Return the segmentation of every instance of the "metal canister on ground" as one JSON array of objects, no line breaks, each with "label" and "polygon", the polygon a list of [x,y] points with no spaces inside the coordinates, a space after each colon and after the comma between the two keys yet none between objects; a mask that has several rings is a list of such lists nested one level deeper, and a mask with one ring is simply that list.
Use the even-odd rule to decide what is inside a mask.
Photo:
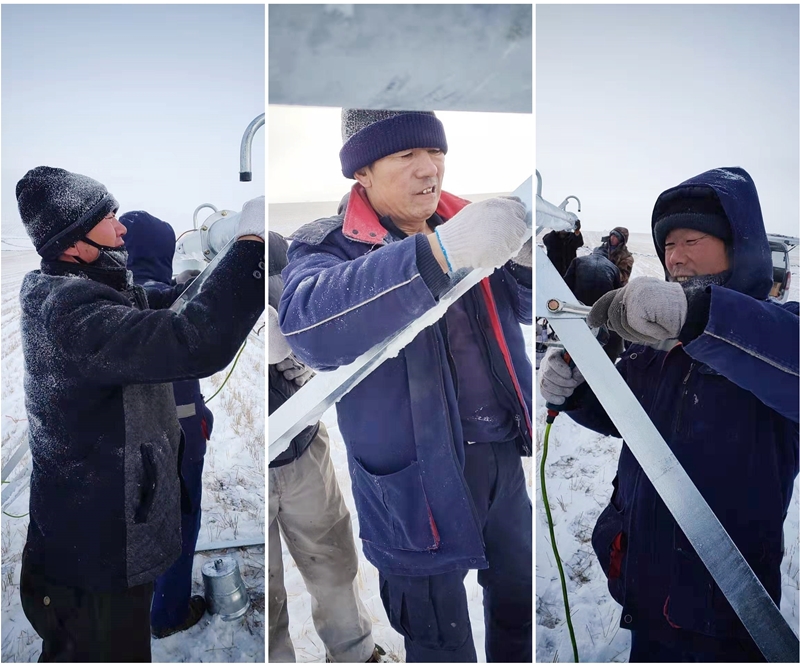
[{"label": "metal canister on ground", "polygon": [[246,613],[250,603],[248,593],[241,576],[238,563],[232,556],[222,556],[205,562],[202,567],[202,572],[204,583],[207,606],[211,614],[218,614],[224,622],[237,619]]}]

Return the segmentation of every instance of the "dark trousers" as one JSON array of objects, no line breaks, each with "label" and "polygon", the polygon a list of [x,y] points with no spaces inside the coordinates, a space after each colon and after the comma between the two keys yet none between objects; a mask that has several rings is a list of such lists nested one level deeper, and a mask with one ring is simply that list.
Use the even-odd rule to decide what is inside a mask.
[{"label": "dark trousers", "polygon": [[665,635],[660,633],[652,634],[642,631],[632,631],[629,662],[641,662],[678,663],[682,662],[711,663],[765,662],[765,659],[752,640],[739,640],[734,638],[720,639],[681,630],[674,630]]},{"label": "dark trousers", "polygon": [[202,457],[198,460],[184,460],[182,466],[182,474],[191,505],[190,513],[182,512],[181,526],[182,548],[179,558],[155,581],[154,594],[150,622],[153,629],[168,629],[181,625],[188,618],[192,586],[192,568],[201,519],[202,476],[204,461]]},{"label": "dark trousers", "polygon": [[[484,592],[485,651],[488,662],[532,663],[532,506],[527,493],[521,462],[514,442],[467,444],[464,474],[482,526],[489,568],[478,571],[478,581]],[[431,576],[399,576],[380,572],[381,597],[391,624],[405,638],[406,662],[476,662],[476,656],[469,619],[466,593],[463,583],[467,570]]]},{"label": "dark trousers", "polygon": [[23,552],[20,592],[24,613],[42,640],[41,662],[151,662],[149,614],[153,590],[152,583],[112,592],[98,592],[50,583],[29,559],[26,548]]}]

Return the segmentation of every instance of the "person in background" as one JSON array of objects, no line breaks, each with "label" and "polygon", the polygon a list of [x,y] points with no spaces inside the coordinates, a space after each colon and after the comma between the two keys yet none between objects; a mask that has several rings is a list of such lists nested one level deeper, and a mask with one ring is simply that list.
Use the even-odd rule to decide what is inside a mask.
[{"label": "person in background", "polygon": [[581,226],[580,220],[576,220],[574,231],[550,231],[541,239],[547,251],[547,255],[551,262],[562,277],[566,274],[568,268],[571,263],[576,257],[577,253],[577,249],[584,245],[584,240],[580,230]]},{"label": "person in background", "polygon": [[[315,628],[326,649],[327,660],[331,662],[379,662],[383,649],[375,645],[371,632],[372,624],[358,593],[356,580],[358,561],[350,515],[341,493],[330,456],[329,436],[323,423],[319,422],[308,427],[294,438],[288,448],[269,463],[269,641],[269,662],[295,662],[295,652],[289,633],[289,617],[282,556],[282,537],[302,575],[312,600],[312,615]],[[277,308],[283,288],[281,272],[286,266],[288,242],[277,233],[270,230],[268,252],[269,414],[273,413],[303,386],[314,373],[295,357],[278,326]]]},{"label": "person in background", "polygon": [[616,265],[620,273],[620,286],[625,286],[628,282],[631,275],[634,262],[634,258],[627,247],[629,235],[628,229],[624,227],[616,227],[610,231],[609,236],[602,238],[603,242],[599,251],[605,253],[609,260]]},{"label": "person in background", "polygon": [[[172,383],[177,413],[184,436],[184,446],[180,471],[188,495],[181,508],[181,554],[165,573],[155,580],[153,602],[151,610],[151,632],[154,638],[163,638],[193,626],[202,618],[206,607],[203,595],[192,595],[192,568],[201,519],[202,478],[206,445],[213,429],[213,414],[205,404],[198,378]],[[133,274],[134,284],[165,292],[177,284],[186,285],[196,271],[182,273],[177,279],[172,279],[172,265],[176,241],[174,230],[169,224],[144,211],[132,211],[120,216],[119,221],[126,227],[125,244],[128,252],[127,267]]]}]

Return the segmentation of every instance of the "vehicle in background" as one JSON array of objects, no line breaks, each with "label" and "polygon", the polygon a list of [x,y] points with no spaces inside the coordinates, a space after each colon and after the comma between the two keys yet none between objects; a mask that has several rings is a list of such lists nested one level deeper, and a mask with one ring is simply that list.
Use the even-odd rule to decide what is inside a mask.
[{"label": "vehicle in background", "polygon": [[791,281],[790,261],[789,254],[792,250],[800,244],[800,239],[794,237],[777,234],[768,234],[768,238],[770,249],[772,254],[773,272],[773,286],[770,292],[769,297],[783,304],[788,298],[788,292]]}]

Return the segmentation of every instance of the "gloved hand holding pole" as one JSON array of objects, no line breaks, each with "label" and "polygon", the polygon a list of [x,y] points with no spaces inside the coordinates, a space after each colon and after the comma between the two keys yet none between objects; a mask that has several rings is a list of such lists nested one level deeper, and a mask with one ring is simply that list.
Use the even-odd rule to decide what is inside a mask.
[{"label": "gloved hand holding pole", "polygon": [[462,268],[491,268],[501,265],[519,252],[528,231],[525,206],[515,197],[489,199],[468,205],[444,224],[437,227],[435,234],[429,237],[434,254],[446,270],[454,272]]}]

